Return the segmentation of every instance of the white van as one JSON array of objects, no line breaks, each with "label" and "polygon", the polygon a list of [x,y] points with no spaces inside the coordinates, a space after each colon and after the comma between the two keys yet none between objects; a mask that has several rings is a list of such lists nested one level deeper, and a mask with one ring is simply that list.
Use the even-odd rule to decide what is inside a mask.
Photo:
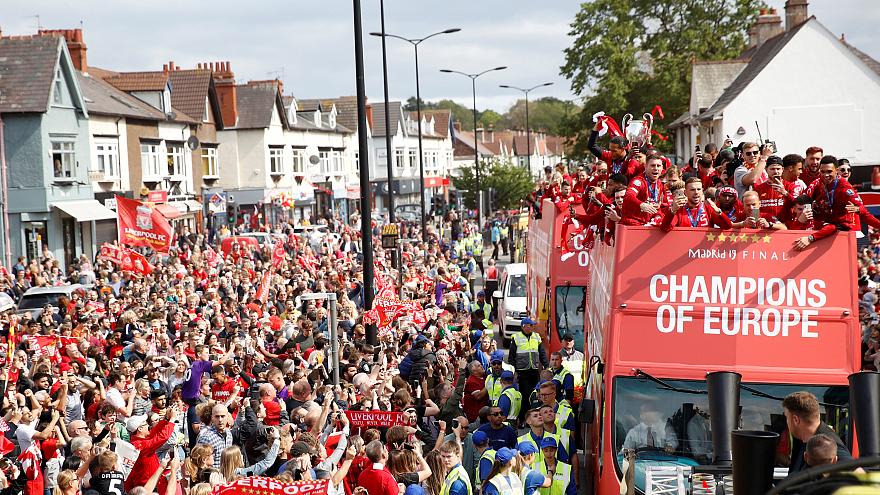
[{"label": "white van", "polygon": [[500,330],[504,345],[507,346],[512,336],[521,330],[521,319],[528,316],[527,307],[526,282],[527,265],[523,263],[507,264],[502,270],[499,280],[499,289],[492,295],[497,305]]}]

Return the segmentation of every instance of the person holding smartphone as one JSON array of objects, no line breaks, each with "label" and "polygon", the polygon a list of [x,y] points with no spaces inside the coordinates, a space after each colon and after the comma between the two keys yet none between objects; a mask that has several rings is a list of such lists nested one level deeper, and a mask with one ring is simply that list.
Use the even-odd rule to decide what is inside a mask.
[{"label": "person holding smartphone", "polygon": [[669,208],[664,210],[663,218],[660,225],[661,229],[667,232],[677,228],[717,227],[723,230],[728,230],[732,228],[732,223],[713,202],[705,199],[702,186],[702,181],[699,177],[691,176],[683,184],[684,195],[678,191],[682,189],[681,181],[670,187],[673,191],[673,201]]}]

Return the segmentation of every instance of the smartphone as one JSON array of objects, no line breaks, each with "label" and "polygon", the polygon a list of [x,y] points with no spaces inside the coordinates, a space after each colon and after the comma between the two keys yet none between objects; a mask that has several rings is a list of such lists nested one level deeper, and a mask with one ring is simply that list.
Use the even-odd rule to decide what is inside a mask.
[{"label": "smartphone", "polygon": [[760,212],[759,208],[753,208],[751,212],[751,215],[753,219],[756,223],[759,222],[760,218]]},{"label": "smartphone", "polygon": [[678,189],[674,191],[674,196],[675,198],[684,197],[685,195],[685,190],[683,189]]},{"label": "smartphone", "polygon": [[809,203],[804,205],[804,212],[808,212],[811,211],[812,207],[812,204]]},{"label": "smartphone", "polygon": [[453,429],[458,429],[459,427],[459,423],[458,419],[453,419],[451,423],[452,430]]}]

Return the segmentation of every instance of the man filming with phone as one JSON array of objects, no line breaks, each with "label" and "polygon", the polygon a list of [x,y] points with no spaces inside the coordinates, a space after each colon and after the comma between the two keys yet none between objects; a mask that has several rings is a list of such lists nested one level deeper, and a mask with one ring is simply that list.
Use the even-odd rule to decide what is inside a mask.
[{"label": "man filming with phone", "polygon": [[750,142],[742,145],[742,164],[734,172],[734,186],[741,198],[749,187],[765,182],[767,179],[767,174],[765,170],[767,159],[774,151],[774,147],[769,145],[760,146],[756,143]]}]

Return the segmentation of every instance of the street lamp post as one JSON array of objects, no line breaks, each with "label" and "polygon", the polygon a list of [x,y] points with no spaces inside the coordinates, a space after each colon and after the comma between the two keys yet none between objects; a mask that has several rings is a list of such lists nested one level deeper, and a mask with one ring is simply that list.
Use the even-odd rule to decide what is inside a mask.
[{"label": "street lamp post", "polygon": [[459,74],[470,78],[472,82],[473,102],[474,138],[474,161],[475,167],[476,185],[478,197],[477,202],[477,222],[478,226],[482,226],[481,215],[482,201],[483,193],[481,187],[481,173],[479,163],[479,158],[477,136],[476,132],[477,128],[477,114],[476,95],[475,82],[478,77],[490,72],[503,70],[507,68],[506,65],[494,68],[485,70],[479,73],[471,74],[459,71],[446,69],[441,69],[439,72]]},{"label": "street lamp post", "polygon": [[533,90],[542,87],[553,85],[553,82],[547,82],[528,88],[523,88],[507,85],[500,85],[501,88],[518,90],[524,93],[525,97],[525,113],[527,140],[527,166],[530,174],[531,172],[531,145],[529,119],[529,103],[528,94]]},{"label": "street lamp post", "polygon": [[[363,295],[364,311],[372,308],[374,296],[373,290],[374,276],[372,233],[370,222],[371,208],[369,173],[369,150],[367,138],[366,97],[364,72],[361,4],[361,0],[353,0],[354,45],[355,51],[356,75],[356,83],[360,171],[362,256],[363,270]],[[373,345],[378,345],[378,338],[376,324],[366,326],[366,333],[367,341]]]},{"label": "street lamp post", "polygon": [[389,37],[399,39],[409,43],[414,47],[415,61],[417,117],[418,121],[417,126],[418,137],[420,194],[421,219],[422,239],[427,241],[426,222],[426,209],[424,185],[424,171],[421,118],[421,105],[419,79],[418,50],[418,46],[423,42],[433,37],[443,34],[449,34],[457,32],[461,30],[460,28],[452,28],[432,34],[422,38],[406,38],[401,36],[380,32],[373,32],[369,35],[383,37]]}]

